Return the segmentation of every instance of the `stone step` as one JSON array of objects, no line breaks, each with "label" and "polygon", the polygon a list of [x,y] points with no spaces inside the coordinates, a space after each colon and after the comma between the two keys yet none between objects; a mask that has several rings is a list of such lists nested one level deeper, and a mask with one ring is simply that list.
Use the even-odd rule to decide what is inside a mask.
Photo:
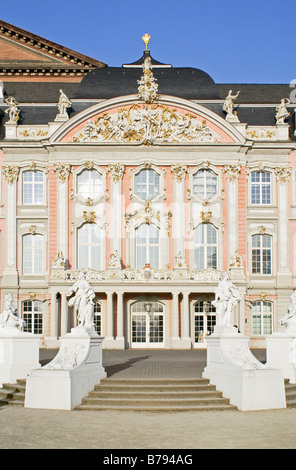
[{"label": "stone step", "polygon": [[94,389],[103,392],[114,392],[112,391],[120,392],[120,391],[125,393],[130,392],[138,393],[139,392],[145,392],[149,393],[158,392],[175,392],[179,393],[186,392],[193,392],[214,391],[216,390],[215,386],[210,384],[206,385],[169,385],[167,386],[161,385],[103,385],[95,385]]},{"label": "stone step", "polygon": [[290,384],[289,379],[285,379],[285,384],[286,398],[287,408],[292,408],[296,407],[296,385],[295,383],[291,383]]},{"label": "stone step", "polygon": [[158,398],[145,398],[141,399],[137,398],[123,399],[117,398],[119,399],[83,398],[82,404],[110,406],[127,406],[132,405],[133,407],[142,406],[150,407],[151,406],[164,406],[168,407],[183,406],[202,406],[215,404],[215,405],[220,403],[224,405],[229,404],[229,400],[224,398],[200,398],[182,399],[184,398],[176,399],[162,398],[156,397]]},{"label": "stone step", "polygon": [[113,406],[109,405],[105,406],[103,405],[81,404],[74,409],[78,410],[99,411],[128,411],[151,412],[169,412],[202,411],[217,411],[236,410],[237,408],[229,404],[221,405],[223,404],[199,405],[198,406],[194,405],[188,404],[180,406],[159,406],[155,405],[145,406],[136,406],[131,403],[128,406],[120,405]]},{"label": "stone step", "polygon": [[89,392],[88,398],[109,399],[150,399],[181,399],[204,398],[218,398],[222,397],[222,393],[215,390],[195,392],[188,392],[184,391],[180,392],[173,392],[165,390],[161,392],[139,391],[131,391],[127,392],[117,391],[101,391],[97,390],[95,391]]},{"label": "stone step", "polygon": [[209,384],[209,379],[205,378],[173,379],[168,378],[160,379],[121,379],[105,378],[101,380],[99,386],[104,385],[133,385],[131,386],[140,385],[176,385],[204,385]]}]

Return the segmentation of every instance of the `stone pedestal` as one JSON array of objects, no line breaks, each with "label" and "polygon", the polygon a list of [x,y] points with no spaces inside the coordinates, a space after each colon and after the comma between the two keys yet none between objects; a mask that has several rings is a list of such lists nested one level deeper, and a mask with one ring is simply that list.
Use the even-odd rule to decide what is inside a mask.
[{"label": "stone pedestal", "polygon": [[296,383],[296,336],[290,335],[286,333],[275,333],[272,335],[266,337],[266,345],[267,365],[281,371],[283,378],[288,378],[291,383]]},{"label": "stone pedestal", "polygon": [[43,367],[32,371],[27,380],[25,403],[25,407],[32,408],[70,410],[80,403],[101,379],[106,377],[106,372],[102,365],[102,344],[103,338],[98,336],[94,330],[88,330],[79,325],[61,339],[61,346],[58,354],[50,363]]},{"label": "stone pedestal", "polygon": [[229,398],[231,404],[235,405],[241,411],[285,408],[286,404],[284,382],[282,375],[278,370],[269,368],[258,361],[251,352],[248,345],[249,338],[237,332],[237,329],[233,327],[221,327],[215,327],[214,333],[207,337],[207,365],[204,370],[203,377],[208,378],[225,397]]},{"label": "stone pedestal", "polygon": [[0,328],[0,388],[5,383],[15,383],[17,379],[25,379],[31,370],[40,367],[39,360],[39,338],[32,334],[23,332],[15,328]]}]

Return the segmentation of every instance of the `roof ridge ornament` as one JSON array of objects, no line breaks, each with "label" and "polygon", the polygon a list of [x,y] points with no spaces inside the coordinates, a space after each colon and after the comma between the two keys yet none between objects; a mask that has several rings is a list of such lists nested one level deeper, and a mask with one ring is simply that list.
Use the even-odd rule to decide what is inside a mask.
[{"label": "roof ridge ornament", "polygon": [[145,45],[145,50],[148,51],[148,45],[150,41],[151,37],[148,33],[147,33],[143,35],[142,38],[143,41]]},{"label": "roof ridge ornament", "polygon": [[152,103],[156,100],[160,98],[160,95],[158,95],[158,86],[157,81],[154,77],[152,71],[151,57],[147,56],[144,61],[142,66],[143,68],[143,74],[140,80],[136,80],[139,86],[138,89],[138,98],[143,100],[147,103]]}]

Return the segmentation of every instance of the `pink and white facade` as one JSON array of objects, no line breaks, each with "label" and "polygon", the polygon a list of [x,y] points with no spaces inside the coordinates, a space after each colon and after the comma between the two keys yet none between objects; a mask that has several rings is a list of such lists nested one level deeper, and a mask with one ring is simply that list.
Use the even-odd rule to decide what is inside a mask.
[{"label": "pink and white facade", "polygon": [[[290,124],[256,125],[228,120],[211,110],[206,101],[162,94],[151,101],[137,93],[103,99],[92,99],[69,119],[48,121],[41,124],[5,123],[5,137],[0,141],[1,174],[0,236],[1,250],[1,300],[6,292],[12,293],[20,316],[27,320],[27,330],[39,335],[43,346],[54,347],[76,322],[65,295],[81,269],[85,270],[96,293],[95,317],[97,331],[104,337],[103,348],[169,348],[186,349],[206,347],[206,338],[215,325],[215,309],[211,304],[222,271],[229,270],[244,299],[236,310],[233,320],[241,332],[249,336],[253,347],[265,347],[265,337],[278,329],[278,321],[286,312],[291,292],[296,286],[296,159],[295,142],[289,136]],[[82,99],[70,99],[78,107]],[[28,105],[19,102],[18,107],[21,111]],[[139,80],[143,69],[138,68]],[[268,108],[276,109],[272,102]],[[222,108],[223,99],[217,102]]]}]

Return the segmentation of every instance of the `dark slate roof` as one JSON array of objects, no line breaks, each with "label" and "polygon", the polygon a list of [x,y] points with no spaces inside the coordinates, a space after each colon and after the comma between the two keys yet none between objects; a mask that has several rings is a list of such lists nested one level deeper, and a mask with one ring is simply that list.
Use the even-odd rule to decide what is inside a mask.
[{"label": "dark slate roof", "polygon": [[60,95],[59,91],[61,88],[70,99],[74,97],[79,86],[79,82],[75,83],[63,82],[5,82],[5,78],[3,81],[4,89],[4,97],[13,96],[18,103],[57,103]]},{"label": "dark slate roof", "polygon": [[[137,94],[138,90],[138,81],[144,72],[140,68],[110,67],[106,68],[98,68],[91,71],[82,79],[76,95],[76,99],[107,99],[132,94]],[[219,92],[212,78],[206,73],[201,70],[193,68],[172,68],[153,68],[153,74],[157,81],[159,94],[169,95],[191,100],[194,99],[220,99]]]},{"label": "dark slate roof", "polygon": [[220,95],[223,100],[227,96],[229,89],[234,93],[240,90],[240,93],[236,101],[237,103],[268,104],[272,103],[279,104],[282,98],[288,98],[292,90],[288,84],[216,84],[217,88],[219,91]]}]

